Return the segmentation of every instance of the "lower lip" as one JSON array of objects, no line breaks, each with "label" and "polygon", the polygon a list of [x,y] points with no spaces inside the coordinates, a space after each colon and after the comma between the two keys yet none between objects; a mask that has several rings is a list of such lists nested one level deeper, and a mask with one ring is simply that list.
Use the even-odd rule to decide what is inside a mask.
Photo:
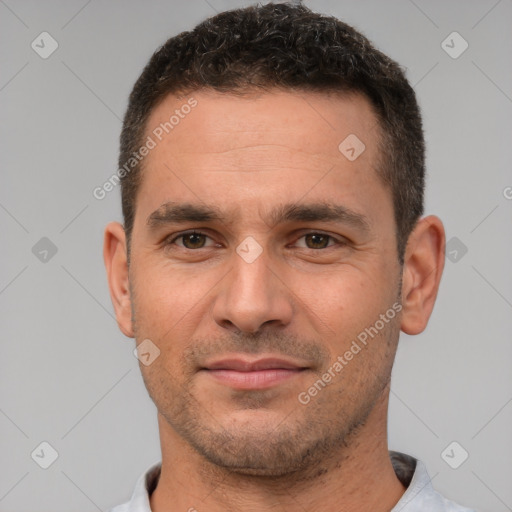
[{"label": "lower lip", "polygon": [[239,371],[224,369],[219,370],[205,370],[214,378],[222,383],[238,389],[264,389],[283,382],[300,374],[304,370],[298,369],[273,369],[249,371]]}]

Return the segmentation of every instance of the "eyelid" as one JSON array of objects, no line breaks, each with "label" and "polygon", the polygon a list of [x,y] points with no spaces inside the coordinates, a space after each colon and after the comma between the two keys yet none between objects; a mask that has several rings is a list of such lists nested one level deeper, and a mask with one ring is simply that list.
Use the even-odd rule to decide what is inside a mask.
[{"label": "eyelid", "polygon": [[[179,239],[184,237],[184,236],[193,234],[200,235],[204,236],[210,240],[215,243],[212,237],[201,229],[191,229],[180,232],[174,233],[165,237],[162,243],[165,246],[173,244]],[[208,248],[213,245],[207,245],[209,246],[201,247],[200,249]],[[187,248],[183,246],[178,245],[178,247],[182,247],[183,249],[192,250]],[[194,250],[199,250],[198,248]]]},{"label": "eyelid", "polygon": [[[335,245],[345,245],[349,244],[349,240],[347,238],[340,235],[335,235],[325,231],[321,230],[314,230],[311,229],[307,230],[301,230],[299,235],[296,234],[294,238],[295,241],[293,243],[295,244],[301,239],[308,235],[313,235],[315,234],[325,236],[329,238],[336,243],[327,246],[326,248],[331,247]],[[322,249],[313,249],[317,251]]]}]

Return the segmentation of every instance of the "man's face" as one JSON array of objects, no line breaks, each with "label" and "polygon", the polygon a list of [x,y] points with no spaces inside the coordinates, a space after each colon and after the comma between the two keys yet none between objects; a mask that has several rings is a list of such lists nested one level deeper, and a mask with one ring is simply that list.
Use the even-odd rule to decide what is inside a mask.
[{"label": "man's face", "polygon": [[[192,95],[198,103],[193,109],[182,109],[188,98],[167,97],[152,113],[146,131],[157,143],[145,159],[131,242],[130,284],[135,337],[138,343],[148,339],[160,349],[160,355],[150,366],[140,365],[146,386],[170,432],[215,464],[245,473],[275,475],[296,471],[337,447],[365,422],[374,405],[384,401],[399,333],[399,315],[385,315],[399,299],[400,278],[391,192],[377,176],[379,127],[367,100],[357,95],[331,97],[319,94],[275,92],[243,97],[200,91]],[[160,142],[153,132],[178,109],[183,115]],[[362,146],[354,147],[354,134],[366,147],[355,160]],[[352,349],[353,358],[344,357]]]}]

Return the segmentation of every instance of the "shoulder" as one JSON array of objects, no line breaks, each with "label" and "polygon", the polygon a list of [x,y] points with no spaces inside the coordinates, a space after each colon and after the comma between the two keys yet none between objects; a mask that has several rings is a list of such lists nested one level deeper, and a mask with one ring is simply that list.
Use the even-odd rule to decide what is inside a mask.
[{"label": "shoulder", "polygon": [[150,495],[156,487],[160,475],[161,465],[162,464],[158,463],[152,466],[140,476],[135,486],[135,489],[129,502],[116,506],[108,511],[110,512],[151,512],[149,500]]},{"label": "shoulder", "polygon": [[408,455],[397,452],[390,452],[391,460],[396,474],[399,479],[406,488],[406,490],[402,497],[392,510],[391,512],[422,512],[426,510],[430,512],[474,512],[474,510],[467,508],[449,500],[433,489],[433,487],[425,466],[422,461],[416,459]]},{"label": "shoulder", "polygon": [[124,503],[126,504],[118,505],[108,511],[110,512],[129,512],[129,503]]}]

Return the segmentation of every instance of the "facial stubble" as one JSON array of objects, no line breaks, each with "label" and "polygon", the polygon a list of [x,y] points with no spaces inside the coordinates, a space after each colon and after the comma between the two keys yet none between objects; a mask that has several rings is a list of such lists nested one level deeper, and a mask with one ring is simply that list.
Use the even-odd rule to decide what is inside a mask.
[{"label": "facial stubble", "polygon": [[[244,391],[233,396],[232,405],[258,416],[255,422],[236,423],[224,422],[216,417],[216,405],[202,403],[196,384],[196,373],[193,369],[194,349],[200,347],[201,353],[220,353],[231,350],[250,353],[267,351],[302,357],[314,357],[321,362],[321,369],[311,374],[311,383],[315,382],[330,364],[326,352],[317,341],[304,341],[293,337],[267,331],[256,336],[237,335],[223,340],[191,342],[181,356],[177,354],[159,358],[149,367],[140,366],[145,385],[159,412],[171,428],[216,471],[225,470],[239,474],[286,480],[291,477],[294,482],[311,479],[324,472],[333,460],[339,465],[378,402],[387,393],[399,332],[399,323],[396,317],[370,343],[386,345],[377,358],[367,357],[375,347],[369,346],[350,363],[354,371],[348,373],[345,368],[332,384],[319,392],[309,404],[303,405],[296,399],[289,399],[281,410],[272,409],[272,393],[265,391]],[[180,375],[176,375],[175,367],[167,364],[174,356],[181,359]],[[136,339],[145,339],[134,321]],[[269,421],[262,421],[260,416],[272,411]],[[161,340],[162,347],[170,345],[171,341]],[[133,319],[138,318],[133,307]]]}]

